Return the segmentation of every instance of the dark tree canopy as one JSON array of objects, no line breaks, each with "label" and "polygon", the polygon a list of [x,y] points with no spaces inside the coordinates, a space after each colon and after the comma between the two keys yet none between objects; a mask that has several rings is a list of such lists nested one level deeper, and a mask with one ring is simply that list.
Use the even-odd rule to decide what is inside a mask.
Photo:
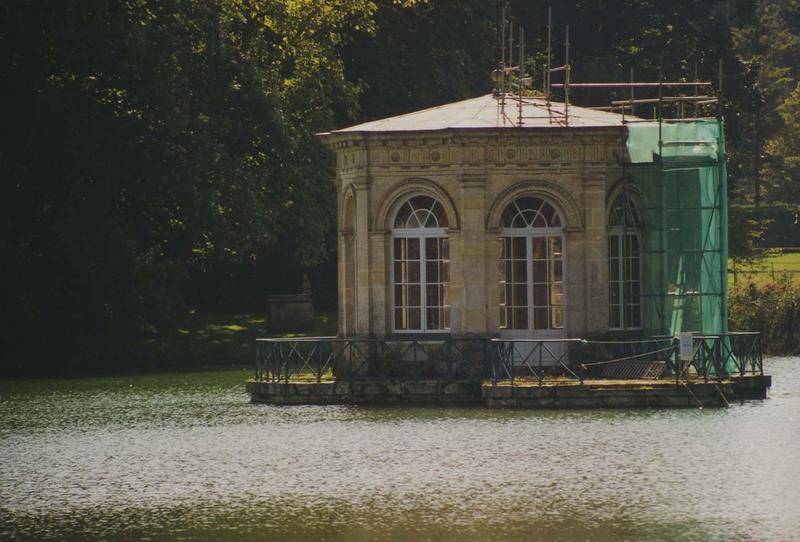
[{"label": "dark tree canopy", "polygon": [[[474,0],[182,0],[89,0],[82,2],[10,0],[0,5],[0,62],[5,143],[0,149],[3,179],[0,189],[0,250],[5,278],[0,285],[3,314],[0,354],[4,368],[135,364],[145,344],[174,329],[178,320],[190,309],[256,309],[263,293],[292,289],[300,270],[323,264],[320,281],[332,291],[335,201],[331,157],[313,135],[317,132],[490,92],[489,74],[495,61],[497,3]],[[696,62],[704,78],[715,76],[717,59],[724,59],[733,199],[745,205],[797,201],[800,183],[800,5],[797,0],[742,0],[735,2],[628,0],[571,0],[554,4],[554,44],[564,43],[563,26],[570,23],[576,79],[625,79],[631,66],[644,78],[656,78],[659,65],[673,77],[692,77]],[[512,0],[509,14],[526,29],[534,64],[543,58],[547,3]],[[592,101],[599,97],[577,94],[575,100]]]}]

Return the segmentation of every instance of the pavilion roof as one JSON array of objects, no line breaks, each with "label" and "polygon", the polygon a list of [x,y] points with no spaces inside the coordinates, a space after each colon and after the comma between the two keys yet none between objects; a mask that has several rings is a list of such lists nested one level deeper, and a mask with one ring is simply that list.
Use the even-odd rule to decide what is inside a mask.
[{"label": "pavilion roof", "polygon": [[[402,132],[411,132],[459,129],[519,129],[518,123],[519,111],[517,97],[505,97],[505,108],[501,107],[501,97],[491,94],[482,96],[383,119],[368,122],[332,131],[331,134]],[[542,98],[524,97],[522,101],[522,128],[581,128],[620,127],[624,126],[623,119],[639,120],[629,115],[624,117],[620,114],[575,106],[570,103],[568,124],[565,120],[565,104],[560,102],[548,102]]]}]

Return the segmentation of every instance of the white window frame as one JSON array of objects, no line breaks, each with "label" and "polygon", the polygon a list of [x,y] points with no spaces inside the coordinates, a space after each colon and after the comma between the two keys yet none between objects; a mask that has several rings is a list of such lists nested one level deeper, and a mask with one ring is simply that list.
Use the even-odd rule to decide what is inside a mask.
[{"label": "white window frame", "polygon": [[[526,254],[527,316],[528,325],[526,329],[512,328],[500,328],[503,333],[520,333],[525,334],[529,333],[561,335],[567,327],[566,317],[567,293],[566,283],[567,267],[565,255],[565,238],[561,227],[549,227],[547,228],[527,228],[521,229],[505,228],[501,230],[500,242],[507,238],[520,237],[525,238],[526,246]],[[561,281],[562,288],[561,309],[561,327],[538,328],[534,327],[534,309],[533,254],[533,239],[558,237],[561,244],[561,256],[560,261],[562,266]],[[547,298],[548,320],[552,317],[550,311],[554,307],[550,303],[550,289],[553,281],[548,280],[548,293]],[[548,255],[547,261],[556,261],[552,255]]]},{"label": "white window frame", "polygon": [[[527,197],[531,197],[542,201],[537,214],[547,205],[552,208],[558,221],[558,226],[533,227],[529,225],[525,227],[509,227],[501,226],[500,239],[503,243],[505,238],[521,237],[526,239],[527,329],[499,328],[502,334],[510,336],[528,336],[532,334],[536,336],[557,338],[565,336],[568,327],[567,306],[568,301],[566,243],[563,227],[564,222],[561,214],[551,202],[544,198],[536,196],[521,196],[508,203],[507,208],[512,205],[516,205],[517,211],[515,217],[528,208],[522,209],[517,202]],[[561,327],[536,328],[534,316],[533,247],[533,239],[558,237],[561,245],[561,284],[562,288],[561,307]],[[548,323],[552,319],[551,290],[552,282],[548,276],[547,308],[548,312]],[[502,281],[498,281],[498,285],[505,284],[505,277],[500,277]],[[547,261],[554,261],[552,255],[548,254]],[[500,305],[498,300],[498,309]]]},{"label": "white window frame", "polygon": [[[428,329],[427,314],[427,252],[425,240],[429,238],[447,239],[449,244],[448,227],[423,227],[416,228],[392,228],[389,245],[390,279],[390,287],[389,296],[391,301],[390,305],[391,325],[392,332],[398,334],[447,334],[451,332],[452,314],[448,314],[449,327],[438,329]],[[396,239],[411,239],[414,238],[419,239],[420,247],[420,329],[398,329],[396,324],[395,277],[395,257],[394,252]],[[425,194],[413,194],[403,199],[392,216],[391,224],[393,225],[399,212],[408,201],[422,195],[434,199],[439,205],[443,205],[436,197]],[[442,311],[451,311],[451,305],[446,305],[442,299]],[[443,292],[449,289],[450,279],[448,270],[448,280],[444,283]],[[448,268],[450,260],[448,248]]]},{"label": "white window frame", "polygon": [[[609,266],[609,330],[616,331],[637,331],[642,330],[643,312],[641,297],[643,277],[641,252],[642,242],[640,231],[636,228],[618,225],[609,227],[608,237],[610,242],[613,238],[617,245],[618,254],[617,261],[619,303],[615,305],[619,307],[622,327],[613,325],[611,321],[611,309],[614,305],[611,299],[611,277],[610,273],[612,258],[609,250],[608,256]],[[626,283],[634,281],[630,278],[625,282],[624,270],[627,261],[633,259],[633,256],[628,255],[624,252],[625,244],[623,240],[625,236],[636,236],[639,248],[639,255],[635,257],[638,261],[638,269],[639,297],[636,303],[627,303],[625,292]],[[629,325],[625,317],[625,305],[634,305],[639,307],[639,322],[637,326]]]}]

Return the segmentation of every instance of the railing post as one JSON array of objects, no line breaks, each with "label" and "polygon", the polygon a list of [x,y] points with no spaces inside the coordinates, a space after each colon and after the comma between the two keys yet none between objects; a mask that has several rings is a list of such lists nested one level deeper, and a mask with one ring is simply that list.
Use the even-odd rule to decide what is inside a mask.
[{"label": "railing post", "polygon": [[318,385],[321,381],[322,359],[322,351],[323,341],[319,341],[317,345],[317,350],[316,348],[317,353],[316,374],[316,379]]},{"label": "railing post", "polygon": [[290,377],[290,365],[291,353],[284,357],[284,353],[283,349],[280,349],[281,354],[280,357],[284,367],[285,377],[285,381],[288,385]]},{"label": "railing post", "polygon": [[539,357],[539,370],[537,375],[539,382],[539,386],[541,387],[543,383],[543,344],[540,340],[538,343]]},{"label": "railing post", "polygon": [[[761,337],[759,332],[755,337],[756,346],[757,354],[757,361],[758,365],[759,373],[762,377],[764,375],[763,366],[763,358],[762,354]],[[755,373],[755,367],[754,370]]]},{"label": "railing post", "polygon": [[452,337],[448,337],[444,340],[446,341],[445,346],[446,353],[447,359],[448,373],[448,377],[452,379],[454,376],[453,367],[454,369],[454,363],[452,355]]}]

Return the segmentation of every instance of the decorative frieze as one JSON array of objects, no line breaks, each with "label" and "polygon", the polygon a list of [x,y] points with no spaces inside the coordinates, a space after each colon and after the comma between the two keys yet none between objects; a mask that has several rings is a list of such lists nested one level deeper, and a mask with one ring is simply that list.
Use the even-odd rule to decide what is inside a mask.
[{"label": "decorative frieze", "polygon": [[572,167],[589,163],[609,165],[617,163],[620,157],[618,137],[566,138],[562,137],[546,138],[538,136],[516,137],[512,139],[494,138],[437,139],[430,141],[423,138],[415,139],[388,139],[370,145],[370,147],[345,145],[337,148],[337,170],[344,172],[369,166],[386,169],[397,168],[448,168],[453,166],[546,167]]}]

